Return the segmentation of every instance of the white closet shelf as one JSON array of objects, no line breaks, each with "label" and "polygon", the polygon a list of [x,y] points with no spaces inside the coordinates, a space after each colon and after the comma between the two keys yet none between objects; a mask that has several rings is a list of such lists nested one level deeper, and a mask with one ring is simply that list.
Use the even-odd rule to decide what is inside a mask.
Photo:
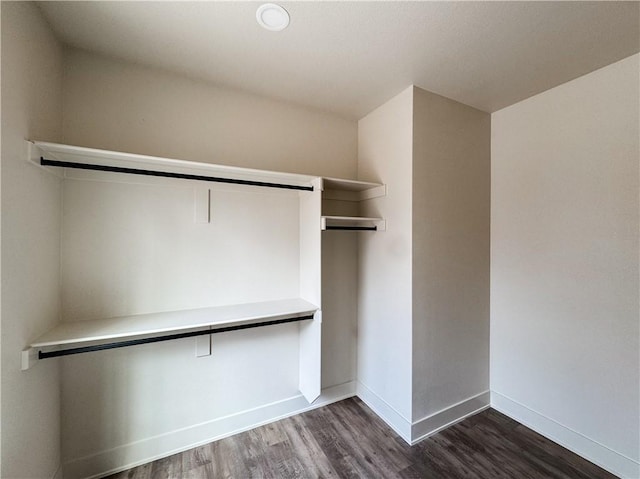
[{"label": "white closet shelf", "polygon": [[[260,186],[272,186],[276,183],[280,187],[296,187],[300,189],[310,189],[315,176],[254,169],[166,158],[97,149],[39,141],[27,141],[28,148],[27,159],[55,174],[67,175],[69,168],[124,173],[128,171],[117,171],[117,169],[142,170],[153,170],[153,173],[167,173],[167,176],[174,175],[211,177],[233,181],[222,181],[232,183],[235,181],[246,184],[250,182],[257,183],[269,183],[273,185],[256,185]],[[61,164],[51,164],[48,162],[59,162],[83,166],[68,166]],[[163,176],[161,175],[144,173],[145,176]],[[196,180],[199,178],[183,178]],[[106,167],[101,169],[95,167]]]},{"label": "white closet shelf", "polygon": [[319,307],[299,298],[232,305],[168,312],[152,313],[95,320],[63,322],[31,343],[32,348],[50,347],[98,341],[132,339],[144,336],[175,333],[204,328],[213,330],[227,327],[254,324],[288,318],[313,315]]},{"label": "white closet shelf", "polygon": [[356,180],[350,180],[326,177],[323,177],[324,188],[334,190],[361,191],[363,191],[381,186],[381,183],[368,182]]},{"label": "white closet shelf", "polygon": [[[27,160],[55,174],[68,177],[70,170],[77,169],[92,170],[102,172],[131,173],[146,176],[164,176],[187,179],[207,181],[206,177],[224,182],[245,184],[266,183],[258,186],[272,186],[284,188],[312,190],[312,185],[318,177],[316,176],[229,166],[216,164],[158,157],[38,141],[27,141]],[[325,177],[321,177],[322,198],[346,201],[361,201],[386,195],[386,185],[380,183]]]},{"label": "white closet shelf", "polygon": [[322,179],[323,199],[339,200],[344,201],[361,201],[386,195],[386,185],[379,183],[370,182],[355,180],[349,180],[326,177]]},{"label": "white closet shelf", "polygon": [[386,185],[379,183],[236,167],[127,153],[38,141],[26,141],[26,161],[64,179],[76,181],[93,180],[134,184],[175,185],[175,181],[190,180],[195,182],[196,223],[206,222],[206,208],[197,208],[204,203],[201,187],[212,182],[299,191],[293,197],[298,203],[300,265],[299,272],[300,295],[316,304],[297,298],[285,300],[168,312],[142,314],[104,319],[63,322],[31,343],[22,353],[22,369],[28,369],[39,359],[183,338],[299,321],[299,389],[310,403],[320,395],[321,375],[321,229],[364,230],[384,230],[387,226],[382,218],[322,216],[322,200],[361,202],[386,195]]},{"label": "white closet shelf", "polygon": [[384,231],[386,228],[386,222],[383,218],[369,217],[339,216],[321,216],[321,230],[328,230],[334,229],[343,230],[363,230]]}]

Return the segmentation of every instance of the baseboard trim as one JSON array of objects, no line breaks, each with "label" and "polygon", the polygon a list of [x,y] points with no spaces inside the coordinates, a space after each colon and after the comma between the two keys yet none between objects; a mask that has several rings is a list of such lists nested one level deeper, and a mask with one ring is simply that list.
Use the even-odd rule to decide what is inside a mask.
[{"label": "baseboard trim", "polygon": [[361,382],[357,380],[357,396],[385,422],[392,429],[403,439],[409,444],[411,444],[411,422],[407,419],[372,390]]},{"label": "baseboard trim", "polygon": [[490,407],[490,391],[483,392],[459,402],[414,422],[411,427],[412,445],[434,434]]},{"label": "baseboard trim", "polygon": [[320,397],[310,404],[300,395],[210,421],[131,443],[90,455],[64,462],[64,479],[97,478],[116,473],[199,446],[291,416],[355,396],[356,392],[355,380],[347,383],[324,389]]},{"label": "baseboard trim", "polygon": [[531,409],[524,405],[496,391],[491,391],[491,407],[542,435],[610,472],[622,478],[635,479],[640,478],[640,463],[619,453],[544,415]]}]

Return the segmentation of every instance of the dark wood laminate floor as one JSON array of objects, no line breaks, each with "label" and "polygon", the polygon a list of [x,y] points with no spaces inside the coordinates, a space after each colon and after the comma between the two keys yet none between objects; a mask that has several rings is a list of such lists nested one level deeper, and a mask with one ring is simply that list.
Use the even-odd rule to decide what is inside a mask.
[{"label": "dark wood laminate floor", "polygon": [[110,479],[209,478],[384,478],[498,478],[521,479],[559,478],[576,479],[616,477],[494,410],[490,409],[465,420],[413,446],[409,446],[357,398],[351,398],[227,438],[114,475]]}]

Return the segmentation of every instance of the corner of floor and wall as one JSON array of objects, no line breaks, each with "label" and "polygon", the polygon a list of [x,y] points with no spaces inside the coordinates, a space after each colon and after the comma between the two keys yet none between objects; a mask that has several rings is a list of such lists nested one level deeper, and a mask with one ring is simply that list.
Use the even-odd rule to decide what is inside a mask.
[{"label": "corner of floor and wall", "polygon": [[[640,55],[637,54],[491,114],[490,267],[490,373],[454,401],[454,388],[441,387],[450,400],[423,417],[392,393],[420,386],[396,372],[412,359],[387,352],[378,357],[378,369],[391,361],[396,367],[380,385],[367,378],[375,376],[358,364],[358,395],[410,444],[490,406],[621,478],[640,478],[640,376],[639,229],[640,99],[638,80]],[[383,174],[391,189],[401,176],[413,174],[413,189],[423,188],[419,149],[438,125],[420,133],[410,148],[398,125],[413,106],[413,132],[421,128],[419,101],[431,102],[428,112],[444,102],[438,121],[458,109],[466,128],[482,128],[482,118],[460,106],[411,87],[359,122],[360,167],[366,172],[395,150],[396,163]],[[424,306],[409,298],[413,311],[400,314],[403,304],[396,304],[394,319],[377,333],[359,319],[365,338],[359,338],[358,357],[376,352],[375,340],[395,341],[399,350],[408,341],[397,334],[399,317],[414,317],[412,327],[431,325],[440,341],[451,336],[462,342],[483,335],[482,313],[468,314],[465,332],[429,319],[420,324],[415,311],[424,312]],[[468,343],[463,352],[454,350],[430,359],[446,370],[452,362],[463,366],[454,376],[469,384],[469,366],[474,360],[482,364],[483,349]],[[366,287],[383,289],[393,284],[411,284],[407,276],[423,274],[415,257],[401,270],[395,265],[375,264],[392,281],[380,284],[378,279]],[[438,227],[426,217],[412,223],[400,211],[409,211],[420,202],[419,194],[408,191],[395,220],[407,222],[408,236],[420,234],[419,224]],[[459,184],[459,190],[482,191],[481,166],[471,183],[453,167],[447,184]],[[455,278],[462,292],[470,285],[482,288],[482,267]],[[477,166],[482,160],[482,136],[467,134],[459,149],[472,148]],[[432,147],[427,170],[436,180],[445,178],[448,171],[439,167]],[[483,265],[481,250],[463,244],[467,262]],[[421,237],[420,246],[443,257],[433,237]],[[462,194],[457,198],[431,197],[429,214],[438,220],[437,199],[447,199],[455,206]],[[463,235],[481,241],[484,230],[467,227]],[[381,305],[366,298],[361,303],[365,315]],[[444,149],[450,165],[456,157],[440,136],[438,146]],[[427,380],[420,399],[429,398],[429,386],[437,383],[437,374]],[[460,322],[465,316],[458,309],[451,317]],[[480,295],[469,304],[485,307]],[[424,345],[414,338],[413,355]],[[394,215],[381,204],[378,209],[387,217]],[[375,246],[368,245],[363,254],[376,254]],[[431,300],[442,298],[448,290],[442,288]],[[456,225],[449,222],[444,231],[455,231]],[[481,197],[469,197],[477,208]],[[469,336],[465,334],[472,327],[481,328]],[[472,216],[483,218],[482,208]],[[390,392],[384,388],[390,383],[396,387]],[[400,241],[386,237],[378,241]]]},{"label": "corner of floor and wall", "polygon": [[639,58],[636,54],[492,114],[491,260],[491,406],[620,477],[640,478],[640,396],[639,233]]}]

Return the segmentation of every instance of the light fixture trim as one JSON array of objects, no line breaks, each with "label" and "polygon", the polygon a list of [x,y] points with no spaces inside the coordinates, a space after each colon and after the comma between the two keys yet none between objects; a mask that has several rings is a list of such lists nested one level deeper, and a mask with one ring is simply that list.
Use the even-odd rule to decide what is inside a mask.
[{"label": "light fixture trim", "polygon": [[266,3],[259,7],[256,12],[256,18],[258,23],[264,28],[271,31],[282,31],[289,25],[290,17],[287,11],[279,5],[271,3]]}]

